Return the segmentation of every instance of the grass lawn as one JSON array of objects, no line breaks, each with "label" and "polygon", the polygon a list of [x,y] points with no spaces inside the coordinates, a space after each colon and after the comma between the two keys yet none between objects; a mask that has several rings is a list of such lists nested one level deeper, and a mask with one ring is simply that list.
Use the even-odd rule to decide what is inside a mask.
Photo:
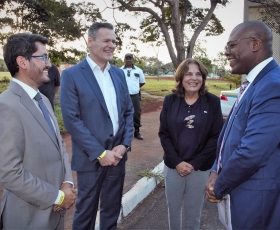
[{"label": "grass lawn", "polygon": [[[175,80],[172,78],[168,79],[162,79],[158,81],[155,79],[150,78],[146,78],[146,83],[141,89],[144,91],[149,93],[153,95],[165,96],[171,93],[171,92],[175,85]],[[208,88],[209,92],[210,92],[218,96],[220,95],[220,91],[223,90],[229,90],[229,83],[225,81],[219,80],[212,80],[208,79],[210,80],[206,80],[206,85]]]}]

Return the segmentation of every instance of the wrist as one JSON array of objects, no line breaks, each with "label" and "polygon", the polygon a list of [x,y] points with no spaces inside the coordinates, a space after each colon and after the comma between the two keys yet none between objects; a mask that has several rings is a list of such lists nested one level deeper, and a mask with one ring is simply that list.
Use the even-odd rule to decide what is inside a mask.
[{"label": "wrist", "polygon": [[61,205],[63,202],[65,197],[65,193],[64,192],[60,190],[61,191],[61,195],[59,201],[58,200],[58,205]]},{"label": "wrist", "polygon": [[131,150],[130,146],[126,145],[123,145],[125,148],[126,149],[125,152],[126,153],[130,151],[131,151]]},{"label": "wrist", "polygon": [[106,149],[97,159],[99,160],[103,158],[106,154]]}]

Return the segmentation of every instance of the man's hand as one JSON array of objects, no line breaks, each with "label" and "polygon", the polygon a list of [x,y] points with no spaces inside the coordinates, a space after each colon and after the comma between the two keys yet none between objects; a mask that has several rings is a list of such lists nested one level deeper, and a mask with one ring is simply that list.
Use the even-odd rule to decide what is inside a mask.
[{"label": "man's hand", "polygon": [[[73,185],[70,183],[62,183],[61,187],[60,188],[61,192],[62,191],[65,189],[69,188],[73,188]],[[60,211],[64,209],[62,208],[58,205],[56,204],[55,206],[54,204],[53,211]]]},{"label": "man's hand", "polygon": [[215,182],[218,176],[218,173],[214,171],[213,170],[210,174],[209,178],[206,184],[206,196],[208,200],[209,201],[213,203],[217,203],[221,201],[217,199],[214,192],[214,188]]},{"label": "man's hand", "polygon": [[62,208],[63,209],[68,209],[75,203],[77,190],[72,188],[67,187],[63,187],[62,189],[61,187],[61,191],[63,191],[65,195],[64,199],[61,205],[58,206]]},{"label": "man's hand", "polygon": [[111,150],[118,153],[122,156],[124,155],[126,151],[126,147],[123,145],[120,145],[116,146]]},{"label": "man's hand", "polygon": [[122,158],[122,155],[118,152],[107,150],[106,149],[106,153],[103,158],[99,159],[99,163],[103,166],[108,166],[112,165],[116,166]]},{"label": "man's hand", "polygon": [[179,163],[176,167],[176,169],[179,175],[181,176],[185,176],[191,173],[194,168],[191,164],[188,163],[183,161],[184,162]]}]

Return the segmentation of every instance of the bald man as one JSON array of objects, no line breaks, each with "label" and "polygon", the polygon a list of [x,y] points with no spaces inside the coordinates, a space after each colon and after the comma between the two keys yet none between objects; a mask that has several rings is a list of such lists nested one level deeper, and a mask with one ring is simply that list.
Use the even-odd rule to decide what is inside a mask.
[{"label": "bald man", "polygon": [[246,82],[244,82],[242,92],[229,115],[221,133],[218,142],[217,159],[214,164],[208,181],[206,185],[206,191],[208,200],[212,202],[219,202],[225,195],[230,194],[231,211],[232,225],[233,229],[243,230],[248,229],[256,229],[275,230],[280,228],[280,121],[280,69],[278,65],[272,57],[272,33],[268,26],[264,23],[260,21],[247,21],[236,26],[231,33],[225,49],[225,54],[229,61],[233,74],[247,74]]}]

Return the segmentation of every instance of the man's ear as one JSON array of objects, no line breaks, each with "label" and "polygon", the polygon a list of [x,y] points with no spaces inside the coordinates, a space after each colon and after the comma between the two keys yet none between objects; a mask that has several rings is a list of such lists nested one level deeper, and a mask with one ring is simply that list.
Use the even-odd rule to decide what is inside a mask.
[{"label": "man's ear", "polygon": [[262,43],[260,39],[256,38],[252,38],[253,51],[257,51],[262,47]]},{"label": "man's ear", "polygon": [[92,43],[93,39],[90,37],[88,37],[88,43],[87,44],[88,48],[91,48],[92,47]]},{"label": "man's ear", "polygon": [[26,69],[27,67],[27,61],[28,61],[25,57],[21,56],[19,56],[16,58],[17,66],[18,64],[19,68]]}]

